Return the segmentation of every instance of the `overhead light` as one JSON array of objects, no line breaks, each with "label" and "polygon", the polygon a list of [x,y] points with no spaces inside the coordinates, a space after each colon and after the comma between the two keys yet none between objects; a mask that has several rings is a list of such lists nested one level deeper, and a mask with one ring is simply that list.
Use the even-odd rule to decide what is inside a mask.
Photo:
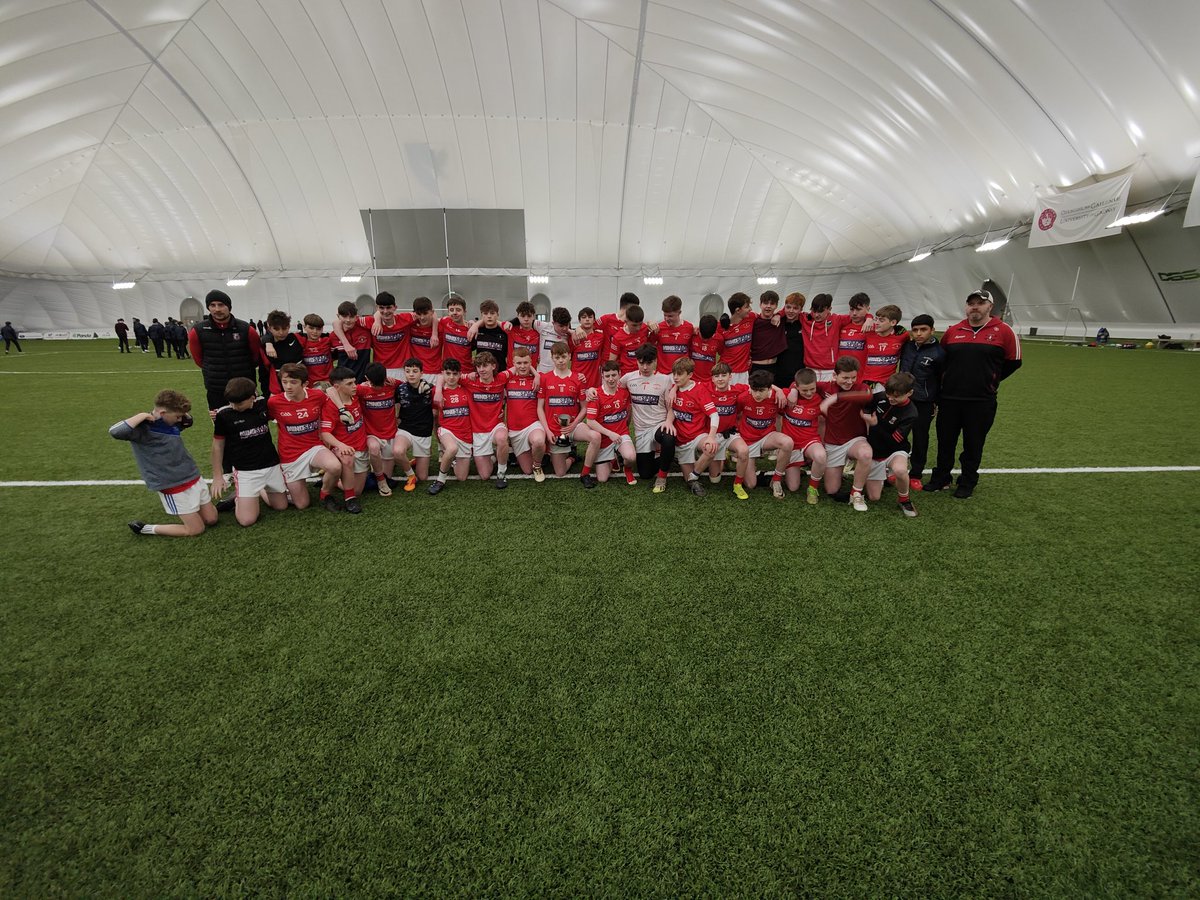
[{"label": "overhead light", "polygon": [[530,284],[541,285],[547,285],[549,282],[549,275],[531,275],[527,277]]},{"label": "overhead light", "polygon": [[112,283],[112,289],[117,290],[123,290],[132,289],[137,283],[133,281],[121,281]]},{"label": "overhead light", "polygon": [[361,275],[344,275],[340,277],[340,283],[359,283],[363,277]]},{"label": "overhead light", "polygon": [[1116,228],[1146,222],[1154,219],[1165,213],[1165,204],[1164,207],[1150,210],[1146,210],[1138,213],[1126,214],[1109,224],[1106,228]]},{"label": "overhead light", "polygon": [[927,250],[914,253],[914,255],[910,258],[909,262],[918,262],[928,258],[932,252]]},{"label": "overhead light", "polygon": [[1007,237],[985,242],[975,248],[977,252],[988,252],[996,250],[1006,245],[1009,241],[1008,237]]},{"label": "overhead light", "polygon": [[229,287],[236,287],[247,286],[249,279],[239,277],[227,280],[226,285]]},{"label": "overhead light", "polygon": [[774,276],[763,276],[757,278],[757,284],[761,286],[774,285],[778,285],[778,278]]},{"label": "overhead light", "polygon": [[642,279],[645,286],[659,286],[663,284],[663,278],[660,276],[647,276]]}]

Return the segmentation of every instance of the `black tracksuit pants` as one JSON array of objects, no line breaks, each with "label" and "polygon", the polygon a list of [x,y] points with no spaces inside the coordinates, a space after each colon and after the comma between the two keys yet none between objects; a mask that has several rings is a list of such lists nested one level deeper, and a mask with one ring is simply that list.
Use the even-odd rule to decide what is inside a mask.
[{"label": "black tracksuit pants", "polygon": [[986,437],[995,419],[997,408],[997,400],[953,400],[941,399],[938,404],[937,427],[937,464],[931,475],[931,480],[949,482],[960,434],[962,439],[962,451],[959,457],[961,468],[958,484],[973,488],[977,485],[979,478],[979,469]]},{"label": "black tracksuit pants", "polygon": [[918,413],[918,417],[912,428],[911,435],[912,451],[910,457],[910,479],[920,479],[925,469],[928,458],[930,428],[933,421],[936,404],[932,401],[913,400],[914,405]]}]

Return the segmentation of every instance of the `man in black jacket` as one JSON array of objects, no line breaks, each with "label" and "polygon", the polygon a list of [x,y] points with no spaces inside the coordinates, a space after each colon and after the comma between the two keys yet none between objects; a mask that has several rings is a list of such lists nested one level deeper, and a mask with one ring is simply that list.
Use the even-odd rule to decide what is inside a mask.
[{"label": "man in black jacket", "polygon": [[163,358],[164,342],[166,334],[166,330],[157,318],[153,318],[151,324],[146,331],[149,339],[154,345],[157,358]]},{"label": "man in black jacket", "polygon": [[211,418],[226,402],[224,394],[226,386],[232,378],[242,377],[254,382],[262,354],[259,335],[247,322],[234,318],[231,313],[231,300],[225,292],[213,289],[206,295],[206,305],[209,314],[194,326],[189,334],[188,347],[193,362],[202,369]]}]

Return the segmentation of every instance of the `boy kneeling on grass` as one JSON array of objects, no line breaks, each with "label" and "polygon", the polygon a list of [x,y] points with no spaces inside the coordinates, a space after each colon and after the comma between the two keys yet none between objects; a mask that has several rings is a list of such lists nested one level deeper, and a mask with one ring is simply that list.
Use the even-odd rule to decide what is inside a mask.
[{"label": "boy kneeling on grass", "polygon": [[288,494],[278,455],[270,434],[266,399],[255,396],[255,384],[251,379],[239,377],[230,380],[223,393],[229,405],[219,410],[214,420],[214,434],[211,453],[213,480],[211,490],[219,496],[226,490],[225,468],[230,468],[234,476],[236,517],[239,524],[248,527],[258,520],[261,498],[274,510],[287,509]]},{"label": "boy kneeling on grass", "polygon": [[174,390],[163,390],[156,395],[153,411],[139,413],[111,426],[109,433],[113,438],[130,442],[135,461],[148,489],[157,491],[165,511],[180,518],[181,524],[149,525],[141,521],[133,521],[127,524],[134,534],[187,537],[203,534],[206,526],[216,525],[218,517],[207,485],[201,477],[199,468],[183,444],[181,430],[192,424],[190,399]]}]

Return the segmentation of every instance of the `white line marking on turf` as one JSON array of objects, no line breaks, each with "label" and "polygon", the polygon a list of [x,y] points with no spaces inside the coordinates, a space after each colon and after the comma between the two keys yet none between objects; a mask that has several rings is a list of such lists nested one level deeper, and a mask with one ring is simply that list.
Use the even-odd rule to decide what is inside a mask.
[{"label": "white line marking on turf", "polygon": [[[980,474],[1006,475],[1011,474],[1107,474],[1173,472],[1200,472],[1200,466],[1146,466],[1142,467],[1093,467],[1045,468],[980,469]],[[60,481],[12,481],[0,482],[0,487],[67,487],[90,486],[143,486],[144,482],[137,480],[64,480]],[[532,480],[532,476],[521,473],[507,474],[508,480]],[[578,475],[570,474],[560,479],[548,474],[547,479],[567,481],[577,479]],[[673,473],[668,477],[675,478],[682,477],[680,473]],[[618,485],[620,477],[614,476],[613,483]],[[478,475],[471,475],[468,480],[478,480]],[[722,480],[729,480],[729,472]],[[958,474],[958,470],[953,470],[952,474]],[[458,479],[448,479],[451,483]]]}]

